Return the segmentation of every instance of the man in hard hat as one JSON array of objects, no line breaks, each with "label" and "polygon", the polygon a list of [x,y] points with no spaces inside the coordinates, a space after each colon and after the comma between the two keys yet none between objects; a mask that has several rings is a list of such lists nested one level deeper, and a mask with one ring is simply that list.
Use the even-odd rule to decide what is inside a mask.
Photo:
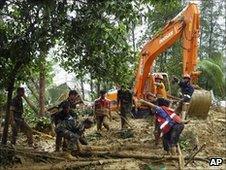
[{"label": "man in hard hat", "polygon": [[155,82],[154,83],[156,90],[155,89],[156,93],[156,97],[167,98],[167,94],[164,83],[163,82],[163,76],[161,74],[157,74],[155,77]]},{"label": "man in hard hat", "polygon": [[191,100],[192,95],[194,91],[194,88],[191,83],[191,78],[189,74],[186,74],[183,76],[183,80],[179,81],[179,79],[174,76],[174,78],[173,76],[174,82],[178,83],[178,84],[181,89],[182,97],[182,99],[177,109],[175,110],[181,110],[181,106],[182,107],[181,116],[182,116],[182,120],[185,120],[187,110],[188,110],[190,100]]}]

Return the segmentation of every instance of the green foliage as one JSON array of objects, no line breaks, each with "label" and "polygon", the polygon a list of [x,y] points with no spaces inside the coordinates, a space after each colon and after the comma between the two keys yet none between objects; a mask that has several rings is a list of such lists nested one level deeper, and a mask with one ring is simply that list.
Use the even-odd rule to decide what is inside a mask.
[{"label": "green foliage", "polygon": [[39,122],[43,122],[43,124],[50,124],[51,122],[51,120],[49,116],[41,116],[43,117],[37,116],[39,115],[32,110],[26,105],[25,104],[25,108],[24,115],[23,115],[27,122],[33,127]]},{"label": "green foliage", "polygon": [[215,55],[215,57],[211,57],[211,59],[206,59],[199,62],[198,66],[202,73],[200,77],[199,82],[200,86],[204,88],[209,90],[213,90],[214,94],[222,98],[225,97],[225,76],[223,70],[223,57],[220,55]]},{"label": "green foliage", "polygon": [[120,83],[128,80],[132,74],[133,70],[133,65],[134,55],[127,41],[128,37],[128,24],[136,13],[133,13],[133,7],[131,2],[107,1],[107,3],[97,2],[99,3],[81,4],[78,10],[70,11],[76,13],[76,16],[72,16],[68,19],[68,23],[65,27],[62,43],[63,52],[60,58],[62,59],[64,68],[68,70],[76,73],[77,78],[83,77],[85,75],[90,74],[93,80],[96,80],[100,83],[108,82],[110,83],[115,82]]},{"label": "green foliage", "polygon": [[225,2],[210,0],[206,1],[202,1],[200,9],[201,13],[201,24],[200,51],[199,53],[201,58],[205,58],[213,56],[212,54],[216,52],[221,52],[224,48],[224,41],[222,36],[222,32],[224,32],[225,28],[222,23],[222,19],[226,19],[225,18],[223,10],[223,6]]},{"label": "green foliage", "polygon": [[185,151],[186,151],[189,146],[189,139],[180,139],[179,144],[182,150]]}]

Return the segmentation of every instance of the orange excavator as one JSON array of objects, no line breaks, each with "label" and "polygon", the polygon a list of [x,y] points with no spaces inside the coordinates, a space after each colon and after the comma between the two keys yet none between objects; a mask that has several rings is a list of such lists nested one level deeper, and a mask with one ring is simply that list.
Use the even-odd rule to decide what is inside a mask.
[{"label": "orange excavator", "polygon": [[[177,40],[181,39],[182,43],[183,57],[183,75],[189,74],[193,83],[196,83],[200,72],[196,70],[196,66],[198,61],[198,42],[200,27],[200,15],[198,7],[195,3],[189,3],[177,16],[167,23],[167,25],[155,36],[145,44],[141,52],[139,65],[136,74],[135,84],[133,90],[135,98],[140,99],[145,99],[148,93],[155,93],[154,83],[153,80],[154,80],[152,70],[154,63],[155,59],[163,52],[172,46]],[[211,97],[210,92],[203,90],[195,90],[191,102],[188,112],[194,112],[190,114],[196,115],[202,117],[206,117],[211,103]],[[167,76],[168,82],[166,83],[170,84]],[[166,76],[168,74],[162,74]],[[201,102],[206,101],[203,103]]]}]

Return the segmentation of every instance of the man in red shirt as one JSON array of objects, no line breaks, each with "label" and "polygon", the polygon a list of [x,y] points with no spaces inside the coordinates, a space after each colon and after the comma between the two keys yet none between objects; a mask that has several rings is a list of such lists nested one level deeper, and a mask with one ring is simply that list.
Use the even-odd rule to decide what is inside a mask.
[{"label": "man in red shirt", "polygon": [[102,95],[97,99],[95,101],[94,106],[95,114],[97,125],[97,131],[100,131],[102,129],[102,125],[108,130],[109,130],[109,126],[106,119],[107,119],[107,117],[111,119],[110,106],[110,100],[106,99],[105,94],[106,96],[106,91],[102,91],[104,90],[100,91],[100,95]]}]

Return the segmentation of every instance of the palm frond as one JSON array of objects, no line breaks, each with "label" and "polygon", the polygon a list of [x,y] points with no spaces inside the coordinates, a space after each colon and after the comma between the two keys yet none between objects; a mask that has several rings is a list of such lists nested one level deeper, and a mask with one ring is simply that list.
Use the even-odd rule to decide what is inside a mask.
[{"label": "palm frond", "polygon": [[223,69],[217,64],[212,60],[209,60],[208,59],[200,61],[198,65],[198,69],[202,71],[203,74],[200,76],[204,76],[208,81],[209,85],[215,92],[216,93],[221,95],[221,97],[223,97],[225,92],[224,89],[225,80],[224,77]]}]

